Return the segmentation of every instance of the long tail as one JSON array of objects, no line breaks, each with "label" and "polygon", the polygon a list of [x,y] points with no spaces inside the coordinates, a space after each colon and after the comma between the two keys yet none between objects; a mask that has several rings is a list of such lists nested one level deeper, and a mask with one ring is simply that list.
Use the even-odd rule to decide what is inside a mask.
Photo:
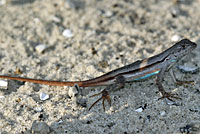
[{"label": "long tail", "polygon": [[28,82],[40,84],[55,86],[75,86],[73,85],[78,84],[79,87],[87,87],[87,85],[84,85],[82,81],[68,81],[64,82],[60,81],[52,81],[48,80],[34,79],[30,78],[16,77],[8,76],[4,75],[0,75],[0,78],[8,79],[13,80]]}]

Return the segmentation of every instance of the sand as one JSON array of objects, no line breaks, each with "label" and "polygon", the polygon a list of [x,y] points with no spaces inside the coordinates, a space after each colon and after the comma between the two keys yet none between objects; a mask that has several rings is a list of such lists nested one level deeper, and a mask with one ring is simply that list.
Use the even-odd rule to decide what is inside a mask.
[{"label": "sand", "polygon": [[[180,39],[187,38],[200,45],[200,13],[200,0],[176,0],[166,1],[150,0],[146,1],[118,0],[61,0],[57,1],[49,0],[0,0],[0,74],[26,77],[50,80],[71,81],[76,80],[87,80],[101,75],[116,68],[129,64],[137,60],[144,59],[159,53],[173,45]],[[87,110],[98,97],[88,98],[93,94],[98,93],[106,87],[101,87],[81,88],[82,90],[78,91],[73,87],[60,87],[34,84],[26,82],[20,82],[9,80],[7,89],[0,88],[0,134],[30,133],[73,134],[79,133],[82,134],[88,133],[107,134],[133,134],[137,133],[154,134],[174,134],[185,133],[196,134],[200,133],[200,81],[199,72],[193,73],[183,73],[174,66],[174,71],[177,77],[182,80],[195,80],[195,85],[183,85],[179,86],[174,84],[169,74],[167,72],[163,84],[166,91],[171,91],[178,94],[182,99],[174,102],[170,102],[166,100],[158,100],[160,95],[155,84],[155,78],[142,82],[137,82],[128,84],[122,89],[110,93],[112,100],[112,104],[111,108],[106,102],[106,112],[103,111],[101,102],[96,105],[89,111]],[[186,57],[176,64],[178,65],[190,65],[200,67],[200,46]],[[44,93],[50,96],[45,100],[40,100],[40,93]],[[41,45],[45,46],[44,50],[38,49],[37,45]]]}]

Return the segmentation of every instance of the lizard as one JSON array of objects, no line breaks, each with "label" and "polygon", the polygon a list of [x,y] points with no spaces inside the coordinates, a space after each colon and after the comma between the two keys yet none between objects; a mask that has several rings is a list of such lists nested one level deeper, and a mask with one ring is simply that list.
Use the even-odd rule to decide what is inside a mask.
[{"label": "lizard", "polygon": [[0,75],[0,78],[14,80],[34,83],[55,86],[73,86],[77,85],[79,87],[87,87],[104,86],[108,86],[99,93],[93,95],[89,97],[91,97],[99,95],[103,95],[101,97],[90,106],[89,110],[98,102],[102,99],[102,103],[104,111],[105,111],[104,101],[106,100],[109,104],[111,107],[111,99],[109,95],[109,93],[112,89],[117,88],[123,88],[126,82],[139,81],[144,80],[152,76],[156,76],[156,84],[160,93],[161,93],[162,97],[158,98],[161,99],[166,98],[172,101],[174,100],[172,99],[181,99],[176,95],[165,91],[163,86],[162,85],[162,80],[163,82],[165,72],[169,72],[172,77],[173,81],[178,84],[185,83],[189,83],[192,81],[181,81],[177,79],[176,79],[175,75],[172,70],[172,66],[177,63],[180,59],[189,53],[191,53],[197,46],[197,44],[193,42],[188,39],[182,39],[182,40],[176,43],[171,47],[162,52],[161,53],[151,57],[142,60],[138,60],[135,62],[116,69],[100,76],[92,79],[81,81],[55,81],[39,79],[35,79],[22,77],[17,77],[6,75]]}]

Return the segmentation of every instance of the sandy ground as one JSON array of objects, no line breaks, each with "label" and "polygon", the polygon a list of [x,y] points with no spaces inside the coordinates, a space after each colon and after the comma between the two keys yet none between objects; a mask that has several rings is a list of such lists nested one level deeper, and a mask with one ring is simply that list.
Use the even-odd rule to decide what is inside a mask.
[{"label": "sandy ground", "polygon": [[[157,0],[150,0],[146,1],[140,0],[135,1],[129,0],[60,0],[56,1],[50,0],[0,0],[0,74],[10,75],[52,80],[59,80],[63,81],[72,80],[84,80],[96,77],[109,71],[136,61],[159,53],[173,45],[175,40],[186,38],[200,44],[200,0],[173,0],[169,1]],[[193,74],[181,72],[174,66],[175,73],[180,80],[195,80],[196,84],[178,86],[174,84],[167,72],[163,85],[167,91],[175,91],[183,100],[178,100],[174,103],[164,100],[158,100],[160,95],[155,84],[155,79],[150,79],[144,82],[138,82],[126,85],[123,89],[111,92],[112,104],[110,108],[106,102],[106,110],[104,113],[101,102],[97,104],[88,112],[88,108],[98,97],[90,98],[88,97],[100,91],[106,87],[90,88],[83,88],[82,91],[77,93],[76,89],[72,87],[59,87],[20,82],[9,80],[8,90],[1,88],[0,93],[0,134],[30,133],[73,134],[79,133],[116,134],[133,134],[137,133],[154,134],[179,134],[183,133],[196,134],[200,133],[200,84],[199,71]],[[200,67],[200,47],[180,61],[177,65],[190,65]],[[47,47],[44,52],[40,53],[36,46],[44,43]],[[39,97],[41,93],[45,93],[49,95],[49,99],[42,101]],[[62,34],[66,28],[69,32],[66,37]],[[142,107],[144,111],[138,112],[137,109]],[[176,35],[181,38],[175,38]]]}]

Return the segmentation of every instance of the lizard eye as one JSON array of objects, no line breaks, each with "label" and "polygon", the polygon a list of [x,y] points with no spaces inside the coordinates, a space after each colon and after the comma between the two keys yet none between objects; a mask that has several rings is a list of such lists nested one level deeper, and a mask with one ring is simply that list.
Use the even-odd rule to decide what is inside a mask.
[{"label": "lizard eye", "polygon": [[186,47],[186,45],[182,45],[182,48],[185,49]]}]

